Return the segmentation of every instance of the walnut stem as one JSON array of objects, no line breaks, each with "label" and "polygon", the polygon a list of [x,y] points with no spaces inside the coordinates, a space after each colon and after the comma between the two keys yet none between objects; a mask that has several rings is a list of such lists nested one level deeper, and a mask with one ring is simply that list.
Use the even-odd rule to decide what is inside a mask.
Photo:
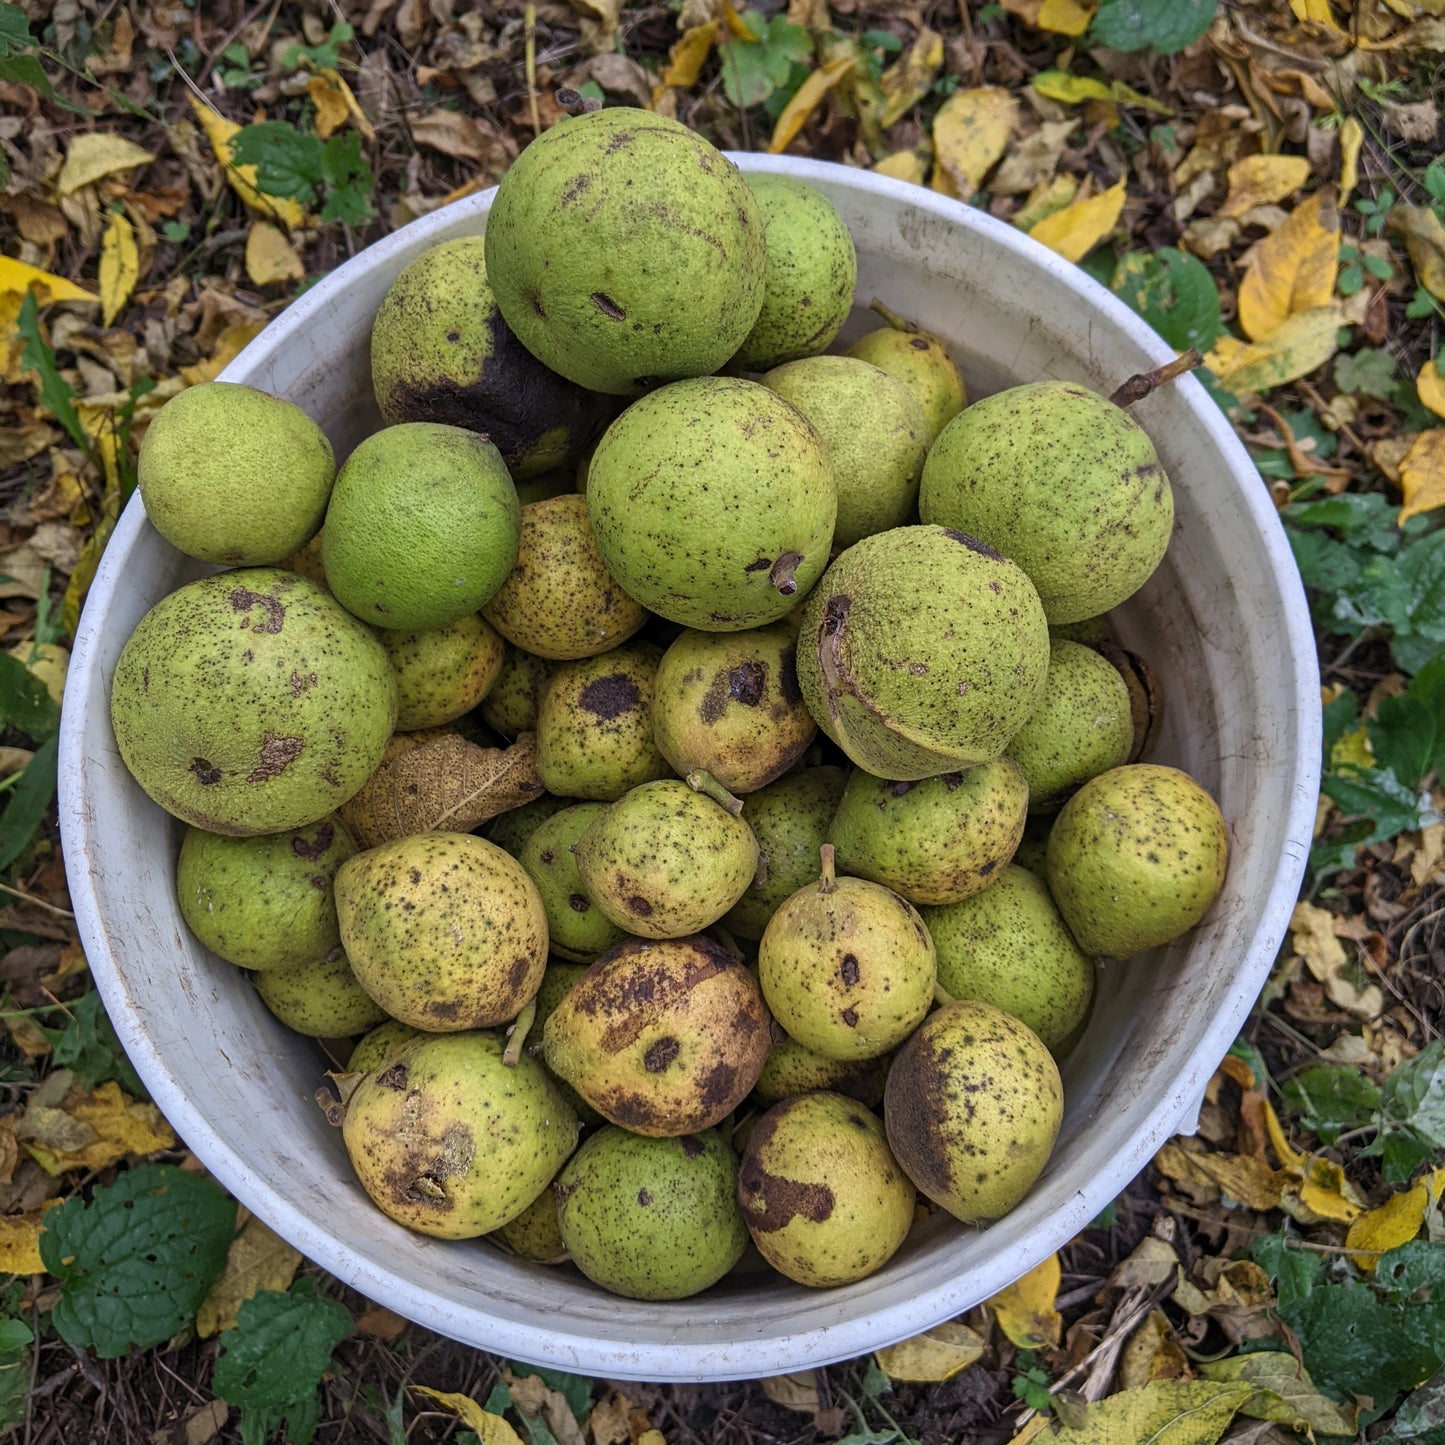
[{"label": "walnut stem", "polygon": [[797,567],[803,560],[803,554],[789,551],[780,555],[773,564],[769,572],[769,581],[782,596],[793,596],[797,590],[795,572]]},{"label": "walnut stem", "polygon": [[527,1035],[535,1020],[537,1009],[534,997],[522,1009],[507,1031],[508,1042],[502,1056],[502,1061],[505,1066],[512,1067],[517,1065],[520,1059]]},{"label": "walnut stem", "polygon": [[1151,371],[1131,376],[1110,395],[1110,401],[1122,408],[1126,408],[1150,395],[1153,391],[1202,364],[1203,357],[1198,348],[1191,348],[1171,362]]},{"label": "walnut stem", "polygon": [[957,1002],[942,986],[941,984],[935,983],[934,992],[934,999],[937,1004],[941,1006],[946,1006]]},{"label": "walnut stem", "polygon": [[831,893],[836,888],[835,861],[835,847],[830,843],[825,843],[820,847],[821,867],[821,873],[819,891],[824,894]]},{"label": "walnut stem", "polygon": [[735,816],[741,814],[743,802],[730,792],[707,770],[693,770],[687,774],[685,780],[692,789],[709,797]]},{"label": "walnut stem", "polygon": [[918,326],[892,310],[876,296],[869,302],[869,308],[881,317],[894,329],[905,333],[916,334],[921,330]]}]

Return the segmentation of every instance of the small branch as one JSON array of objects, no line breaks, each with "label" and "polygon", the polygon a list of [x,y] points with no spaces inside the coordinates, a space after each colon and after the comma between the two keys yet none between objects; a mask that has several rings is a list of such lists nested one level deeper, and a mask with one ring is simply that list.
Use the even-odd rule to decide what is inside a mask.
[{"label": "small branch", "polygon": [[795,572],[799,563],[803,561],[803,554],[789,551],[780,555],[773,564],[769,573],[769,581],[781,595],[791,597],[797,592]]},{"label": "small branch", "polygon": [[542,130],[538,102],[536,79],[536,8],[534,3],[529,3],[525,6],[524,17],[525,34],[524,49],[525,76],[531,124],[535,135],[540,135]]},{"label": "small branch", "polygon": [[1126,408],[1145,398],[1160,387],[1202,364],[1203,356],[1199,349],[1193,347],[1166,365],[1148,372],[1131,376],[1110,395],[1110,401],[1122,408]]},{"label": "small branch", "polygon": [[916,334],[921,330],[918,326],[895,312],[884,303],[880,298],[874,297],[869,301],[869,308],[881,317],[894,329],[905,333]]},{"label": "small branch", "polygon": [[693,770],[687,774],[685,780],[692,789],[709,797],[735,816],[740,815],[743,806],[742,801],[725,788],[711,773],[705,770]]},{"label": "small branch", "polygon": [[833,892],[836,885],[835,862],[835,847],[830,843],[825,843],[820,847],[821,869],[819,891],[825,894]]},{"label": "small branch", "polygon": [[0,892],[23,900],[27,903],[60,917],[73,920],[75,915],[71,911],[49,903],[25,891],[0,883]]},{"label": "small branch", "polygon": [[522,1009],[507,1031],[508,1042],[502,1056],[504,1066],[515,1067],[520,1059],[527,1035],[535,1020],[537,1008],[534,997]]}]

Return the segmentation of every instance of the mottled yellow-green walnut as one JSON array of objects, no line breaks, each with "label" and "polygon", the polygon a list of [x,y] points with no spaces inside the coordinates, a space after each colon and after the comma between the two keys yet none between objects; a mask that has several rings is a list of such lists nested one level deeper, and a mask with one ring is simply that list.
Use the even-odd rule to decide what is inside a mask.
[{"label": "mottled yellow-green walnut", "polygon": [[1182,770],[1153,764],[1131,764],[1101,774],[1080,788],[1058,813],[1047,844],[1047,884],[1071,932],[1085,953],[1123,958],[1170,941],[1198,924],[1219,896],[1227,869],[1229,830],[1216,802],[1200,784]]},{"label": "mottled yellow-green walnut", "polygon": [[821,438],[801,412],[765,387],[737,378],[707,377],[665,386],[634,403],[608,428],[592,457],[586,495],[597,545],[612,576],[644,607],[680,625],[711,631],[739,631],[779,620],[814,586],[827,564],[837,505],[832,468]]},{"label": "mottled yellow-green walnut", "polygon": [[440,628],[480,609],[501,586],[516,559],[521,513],[513,483],[495,446],[474,432],[440,423],[416,422],[383,428],[360,443],[341,468],[329,504],[323,538],[323,563],[331,592],[346,609],[373,626],[413,631]]},{"label": "mottled yellow-green walnut", "polygon": [[337,818],[328,818],[306,827],[275,834],[236,838],[189,828],[179,850],[176,879],[177,898],[183,919],[200,942],[218,956],[247,969],[265,969],[294,966],[323,959],[341,944],[332,884],[337,867],[356,852],[356,844]]},{"label": "mottled yellow-green walnut", "polygon": [[925,1017],[935,997],[935,946],[915,907],[891,891],[867,880],[834,876],[832,852],[825,845],[822,877],[785,900],[767,925],[758,948],[759,981],[770,1012],[791,1037],[824,1057],[851,1060],[877,1058],[899,1045]]},{"label": "mottled yellow-green walnut", "polygon": [[518,1216],[494,1232],[493,1237],[507,1252],[534,1263],[552,1265],[564,1263],[568,1257],[567,1249],[561,1235],[556,1194],[552,1187],[545,1187],[532,1203]]},{"label": "mottled yellow-green walnut", "polygon": [[1018,766],[1027,782],[1030,812],[1055,812],[1078,787],[1092,777],[1127,762],[1134,746],[1135,730],[1129,690],[1117,668],[1089,646],[1057,638],[1050,643],[1050,661],[1044,694],[1037,708],[1008,745],[1008,755]]},{"label": "mottled yellow-green walnut", "polygon": [[937,950],[937,984],[951,998],[989,1003],[1025,1023],[1051,1051],[1057,1052],[1086,1018],[1094,991],[1094,963],[1076,944],[1042,880],[1021,867],[1008,866],[987,889],[963,901],[920,910]]},{"label": "mottled yellow-green walnut", "polygon": [[375,637],[318,585],[282,568],[255,568],[216,574],[184,585],[157,602],[143,617],[120,652],[111,687],[111,718],[120,755],[140,787],[167,812],[208,831],[239,835],[277,832],[307,826],[334,812],[358,791],[380,762],[395,723],[396,675]]},{"label": "mottled yellow-green walnut", "polygon": [[323,535],[319,530],[306,544],[279,564],[284,567],[326,587],[326,579],[322,557]]},{"label": "mottled yellow-green walnut", "polygon": [[730,634],[685,630],[665,650],[658,670],[653,697],[654,737],[659,750],[677,772],[707,771],[728,791],[739,795],[753,792],[780,778],[804,753],[818,728],[803,702],[797,681],[795,635],[784,621],[767,627]]},{"label": "mottled yellow-green walnut", "polygon": [[434,832],[407,836],[357,854],[339,869],[334,886],[342,939],[357,979],[391,1017],[425,1031],[445,1033],[477,1029],[511,1020],[536,993],[546,965],[548,942],[546,915],[534,884],[516,860],[493,844],[469,834]]},{"label": "mottled yellow-green walnut", "polygon": [[347,1060],[347,1073],[365,1073],[382,1066],[404,1045],[421,1036],[423,1032],[397,1021],[388,1019],[370,1030],[357,1041]]},{"label": "mottled yellow-green walnut", "polygon": [[375,315],[370,346],[373,389],[385,424],[425,421],[462,427],[483,435],[497,447],[512,477],[522,483],[555,468],[571,468],[611,412],[611,399],[583,390],[543,365],[524,347],[504,321],[485,275],[485,239],[474,236],[445,241],[429,249],[397,274]]},{"label": "mottled yellow-green walnut", "polygon": [[579,868],[576,845],[587,828],[610,808],[608,803],[592,802],[573,805],[542,821],[518,851],[517,858],[536,886],[547,915],[551,953],[563,960],[589,962],[624,939],[625,931],[609,920],[590,898]]},{"label": "mottled yellow-green walnut", "polygon": [[1148,580],[1165,554],[1173,524],[1172,489],[1150,438],[1125,410],[1104,397],[1072,382],[1046,381],[1015,387],[974,403],[953,420],[935,442],[924,468],[919,501],[921,519],[965,532],[1010,557],[1034,581],[1050,624],[1066,623],[1103,613],[1130,597]]},{"label": "mottled yellow-green walnut", "polygon": [[499,673],[480,704],[479,711],[483,721],[497,732],[509,738],[514,738],[523,731],[535,731],[541,698],[553,669],[551,663],[507,644]]},{"label": "mottled yellow-green walnut", "polygon": [[800,688],[816,720],[858,767],[885,779],[911,781],[969,768],[1000,755],[1042,695],[1048,659],[1047,623],[1034,586],[1016,564],[968,535],[938,526],[908,526],[869,536],[840,554],[808,599],[799,636],[797,660]]},{"label": "mottled yellow-green walnut", "polygon": [[857,769],[851,774],[827,834],[836,851],[838,870],[880,883],[914,903],[935,905],[958,901],[987,888],[1013,856],[1025,826],[1029,794],[1021,769],[1005,756],[960,772],[950,772],[918,782],[889,782]]},{"label": "mottled yellow-green walnut", "polygon": [[420,1233],[448,1239],[471,1238],[500,1228],[522,1213],[546,1187],[576,1145],[579,1123],[541,1067],[524,1053],[514,1064],[503,1063],[504,1038],[498,1033],[479,1031],[420,1038],[403,1047],[385,1068],[365,1075],[347,1104],[342,1137],[359,1180],[371,1199],[392,1219]]},{"label": "mottled yellow-green walnut", "polygon": [[476,706],[491,688],[501,670],[505,645],[501,638],[479,613],[471,613],[441,628],[413,632],[388,629],[379,630],[380,639],[398,676],[397,731],[411,731],[442,726],[459,718]]},{"label": "mottled yellow-green walnut", "polygon": [[833,544],[836,549],[846,548],[865,537],[905,524],[914,513],[922,470],[929,448],[928,421],[915,397],[903,383],[874,365],[850,356],[815,356],[781,365],[761,377],[762,383],[798,408],[818,431],[832,464],[837,495],[837,512]]},{"label": "mottled yellow-green walnut", "polygon": [[866,1060],[829,1059],[807,1048],[788,1036],[773,1045],[754,1090],[754,1098],[766,1107],[798,1094],[827,1090],[855,1099],[873,1109],[881,1104],[890,1056],[886,1055]]},{"label": "mottled yellow-green walnut", "polygon": [[255,975],[257,990],[269,1010],[286,1026],[299,1033],[316,1038],[346,1038],[366,1031],[385,1020],[386,1013],[359,984],[345,956],[338,956],[286,968],[262,970]]},{"label": "mottled yellow-green walnut", "polygon": [[921,1192],[965,1223],[980,1223],[1006,1215],[1028,1192],[1049,1160],[1063,1116],[1063,1092],[1057,1064],[1039,1038],[1017,1019],[989,1004],[962,1000],[933,1011],[899,1051],[889,1071],[884,1103],[887,1138],[895,1158]]},{"label": "mottled yellow-green walnut", "polygon": [[749,1233],[765,1259],[787,1278],[811,1287],[832,1287],[863,1279],[880,1269],[901,1246],[913,1221],[916,1190],[891,1153],[882,1122],[858,1101],[830,1091],[797,1095],[774,1105],[754,1124],[739,1164],[738,1196]]},{"label": "mottled yellow-green walnut", "polygon": [[595,544],[585,498],[572,492],[523,506],[516,564],[485,609],[487,619],[510,643],[542,659],[567,660],[591,657],[619,646],[643,626],[648,613],[623,591],[607,569]]},{"label": "mottled yellow-green walnut", "polygon": [[711,1129],[672,1138],[647,1138],[608,1126],[586,1140],[558,1175],[556,1186],[561,1233],[573,1263],[592,1281],[616,1295],[641,1300],[677,1300],[697,1293],[720,1279],[742,1256],[749,1236],[737,1202],[738,1161],[731,1148]]},{"label": "mottled yellow-green walnut", "polygon": [[927,442],[930,447],[945,427],[966,405],[966,391],[963,378],[944,341],[931,333],[888,326],[868,333],[849,346],[843,354],[869,363],[887,372],[907,387],[921,406],[927,422]]},{"label": "mottled yellow-green walnut", "polygon": [[279,563],[302,547],[322,525],[335,475],[334,452],[323,430],[293,403],[241,384],[213,381],[191,386],[166,402],[147,427],[137,461],[138,486],[149,520],[167,541],[189,556],[229,566],[258,566]]},{"label": "mottled yellow-green walnut", "polygon": [[629,939],[595,961],[556,1006],[542,1030],[543,1058],[549,1068],[610,1122],[648,1137],[678,1136],[714,1126],[743,1101],[759,1077],[771,1043],[772,1023],[752,971],[712,941],[700,935],[676,940]]},{"label": "mottled yellow-green walnut", "polygon": [[631,642],[600,656],[558,664],[543,694],[537,717],[537,775],[549,792],[557,796],[590,801],[614,801],[642,782],[668,777],[672,771],[655,744],[651,706],[661,649],[652,643]]},{"label": "mottled yellow-green walnut", "polygon": [[486,274],[504,318],[529,351],[551,369],[591,390],[631,396],[662,382],[710,374],[730,358],[752,329],[762,305],[766,268],[762,214],[736,166],[706,140],[680,123],[640,109],[611,107],[560,121],[531,142],[506,171],[488,217],[485,239]]},{"label": "mottled yellow-green walnut", "polygon": [[1053,820],[1049,815],[1030,815],[1025,825],[1023,835],[1011,861],[1011,865],[1016,865],[1026,869],[1042,880],[1046,874],[1046,857],[1047,839]]},{"label": "mottled yellow-green walnut", "polygon": [[[549,962],[534,1001],[536,1011],[529,1037],[535,1045],[541,1039],[546,1022],[565,996],[587,971],[586,964],[563,961],[553,958]],[[585,1127],[603,1122],[602,1116],[567,1083],[549,1069],[549,1074]],[[531,1052],[542,1058],[535,1046]]]},{"label": "mottled yellow-green walnut", "polygon": [[782,363],[822,353],[838,334],[851,311],[857,275],[857,257],[852,237],[836,208],[820,191],[800,181],[780,175],[752,174],[745,178],[758,201],[763,220],[766,257],[766,278],[761,311],[751,331],[729,363],[729,371],[765,371]]},{"label": "mottled yellow-green walnut", "polygon": [[759,847],[759,870],[740,900],[724,917],[722,925],[737,937],[757,941],[778,906],[817,875],[819,852],[848,777],[843,768],[827,766],[799,769],[743,799],[742,816],[753,831]]},{"label": "mottled yellow-green walnut", "polygon": [[503,813],[485,827],[487,839],[516,858],[527,839],[541,822],[573,804],[571,800],[544,793],[526,804]]},{"label": "mottled yellow-green walnut", "polygon": [[747,823],[712,798],[673,778],[642,784],[611,805],[588,825],[576,844],[576,862],[587,894],[607,921],[634,935],[650,938],[682,938],[715,923],[737,902],[757,872],[758,845]]}]

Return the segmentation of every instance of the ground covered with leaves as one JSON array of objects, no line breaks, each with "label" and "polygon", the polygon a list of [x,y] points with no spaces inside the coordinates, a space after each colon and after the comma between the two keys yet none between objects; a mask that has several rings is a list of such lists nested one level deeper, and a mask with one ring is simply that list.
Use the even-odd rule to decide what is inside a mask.
[{"label": "ground covered with leaves", "polygon": [[[579,1],[30,0],[0,7],[0,717],[0,1018],[0,1431],[29,1445],[51,1442],[506,1441],[567,1445],[978,1442],[1058,1436],[1065,1442],[1445,1441],[1445,420],[1445,164],[1438,157],[1445,86],[1445,0],[761,0]],[[672,114],[724,146],[818,156],[929,186],[1023,228],[1111,288],[1177,348],[1206,353],[1205,382],[1240,432],[1284,521],[1317,623],[1325,738],[1316,839],[1288,941],[1244,1032],[1213,1078],[1197,1135],[1173,1139],[1101,1219],[1005,1295],[904,1345],[809,1374],[735,1384],[621,1385],[536,1371],[429,1335],[325,1277],[216,1188],[158,1112],[115,1041],[73,927],[53,814],[60,677],[86,589],[134,480],[137,437],[165,400],[220,371],[300,291],[397,225],[493,183],[535,133],[586,100]]]}]

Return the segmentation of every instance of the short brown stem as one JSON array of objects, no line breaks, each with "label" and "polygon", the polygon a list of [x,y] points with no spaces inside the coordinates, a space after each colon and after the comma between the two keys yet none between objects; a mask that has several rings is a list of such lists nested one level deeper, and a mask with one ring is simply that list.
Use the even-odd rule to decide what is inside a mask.
[{"label": "short brown stem", "polygon": [[771,567],[769,574],[770,582],[782,596],[793,596],[797,590],[797,584],[795,574],[797,566],[803,561],[803,555],[796,552],[785,552],[778,557]]},{"label": "short brown stem", "polygon": [[1151,371],[1131,376],[1110,395],[1110,401],[1122,408],[1126,408],[1150,395],[1153,391],[1202,364],[1203,356],[1198,348],[1191,348],[1171,362]]},{"label": "short brown stem", "polygon": [[508,1041],[502,1057],[503,1064],[509,1067],[515,1067],[519,1062],[528,1033],[536,1018],[537,1007],[535,997],[525,1005],[507,1031]]},{"label": "short brown stem", "polygon": [[692,789],[709,797],[735,816],[740,815],[743,806],[742,801],[726,789],[711,773],[704,770],[693,770],[686,775],[685,780]]},{"label": "short brown stem", "polygon": [[835,862],[835,847],[830,843],[824,843],[820,848],[821,865],[820,892],[829,893],[833,891],[836,885]]},{"label": "short brown stem", "polygon": [[906,333],[915,334],[919,332],[921,328],[892,310],[876,296],[869,302],[869,308],[881,317],[894,329]]}]

